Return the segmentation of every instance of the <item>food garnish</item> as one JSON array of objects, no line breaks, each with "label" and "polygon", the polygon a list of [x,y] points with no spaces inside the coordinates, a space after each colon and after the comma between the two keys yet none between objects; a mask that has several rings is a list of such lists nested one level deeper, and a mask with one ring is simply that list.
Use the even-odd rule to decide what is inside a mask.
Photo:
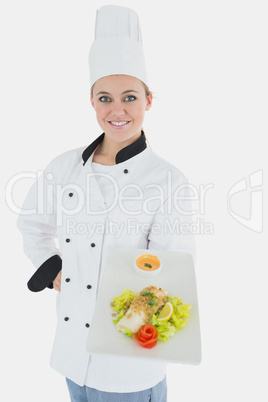
[{"label": "food garnish", "polygon": [[147,324],[143,326],[142,326],[136,335],[134,332],[133,337],[142,347],[147,348],[152,348],[157,345],[158,332],[157,328],[153,325],[151,324]]},{"label": "food garnish", "polygon": [[152,268],[152,265],[148,263],[144,263],[144,266],[150,268]]},{"label": "food garnish", "polygon": [[169,302],[167,302],[159,314],[157,318],[160,321],[168,321],[169,319],[172,315],[173,311],[173,307],[171,303]]}]

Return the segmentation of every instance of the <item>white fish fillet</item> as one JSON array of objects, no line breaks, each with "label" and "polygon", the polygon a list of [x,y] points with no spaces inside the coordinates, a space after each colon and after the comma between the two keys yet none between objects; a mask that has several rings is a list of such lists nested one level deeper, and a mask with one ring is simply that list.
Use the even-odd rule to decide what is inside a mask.
[{"label": "white fish fillet", "polygon": [[116,325],[116,329],[120,331],[125,331],[123,330],[129,329],[132,333],[136,333],[145,323],[145,314],[142,310],[140,315],[137,313],[132,312],[130,307],[128,311]]},{"label": "white fish fillet", "polygon": [[[136,295],[130,307],[126,313],[122,318],[116,325],[116,329],[120,331],[129,330],[133,333],[137,333],[141,327],[147,323],[151,317],[159,308],[165,304],[167,300],[168,292],[164,290],[155,288],[154,286],[150,286],[145,288],[140,292],[136,294]],[[141,293],[145,291],[148,291],[154,294],[158,298],[154,298],[159,304],[152,306],[148,305],[148,301],[153,299],[149,296],[142,296]]]}]

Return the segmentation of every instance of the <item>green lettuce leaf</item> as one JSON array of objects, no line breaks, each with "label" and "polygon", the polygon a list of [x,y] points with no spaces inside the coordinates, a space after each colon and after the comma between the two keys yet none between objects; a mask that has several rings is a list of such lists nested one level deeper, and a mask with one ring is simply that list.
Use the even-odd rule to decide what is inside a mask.
[{"label": "green lettuce leaf", "polygon": [[133,337],[133,333],[128,329],[126,329],[121,332],[123,333],[130,337]]},{"label": "green lettuce leaf", "polygon": [[151,324],[155,325],[156,329],[157,328],[159,335],[158,339],[161,341],[166,342],[176,333],[176,329],[169,321],[163,322],[165,321],[158,321],[156,315],[153,315],[151,320],[150,321]]},{"label": "green lettuce leaf", "polygon": [[187,303],[182,303],[182,300],[180,298],[173,296],[169,297],[166,301],[171,303],[173,307],[173,313],[168,321],[158,321],[157,317],[161,309],[153,316],[150,322],[151,324],[155,325],[159,333],[159,340],[166,342],[172,337],[173,337],[177,330],[182,328],[186,326],[187,322],[187,318],[190,316],[189,312],[191,308],[191,305]]},{"label": "green lettuce leaf", "polygon": [[136,294],[130,290],[125,288],[124,288],[120,296],[116,297],[113,298],[113,310],[118,313],[118,316],[112,321],[116,324],[124,315],[124,310],[127,303],[131,304],[130,303],[134,300]]},{"label": "green lettuce leaf", "polygon": [[174,325],[176,329],[180,329],[186,326],[187,322],[187,318],[190,316],[189,312],[191,308],[191,305],[187,303],[182,303],[182,301],[180,298],[173,296],[169,297],[167,301],[171,303],[173,307],[173,313],[170,318],[168,322],[169,322]]}]

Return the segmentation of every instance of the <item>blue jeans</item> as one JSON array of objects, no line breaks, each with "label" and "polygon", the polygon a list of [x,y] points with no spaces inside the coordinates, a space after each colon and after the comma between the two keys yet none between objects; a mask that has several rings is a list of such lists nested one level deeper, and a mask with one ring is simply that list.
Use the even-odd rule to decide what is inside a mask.
[{"label": "blue jeans", "polygon": [[66,379],[71,399],[71,402],[167,402],[167,389],[166,378],[153,387],[142,391],[130,393],[114,393],[99,391],[93,388],[78,385],[67,378]]}]

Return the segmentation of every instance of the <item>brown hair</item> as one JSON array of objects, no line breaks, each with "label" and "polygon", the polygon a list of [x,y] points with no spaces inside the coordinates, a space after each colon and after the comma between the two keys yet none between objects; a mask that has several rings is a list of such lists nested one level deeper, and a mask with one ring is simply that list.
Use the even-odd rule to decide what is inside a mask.
[{"label": "brown hair", "polygon": [[141,81],[144,87],[145,91],[146,98],[148,98],[150,94],[150,91],[148,86],[142,81]]}]

